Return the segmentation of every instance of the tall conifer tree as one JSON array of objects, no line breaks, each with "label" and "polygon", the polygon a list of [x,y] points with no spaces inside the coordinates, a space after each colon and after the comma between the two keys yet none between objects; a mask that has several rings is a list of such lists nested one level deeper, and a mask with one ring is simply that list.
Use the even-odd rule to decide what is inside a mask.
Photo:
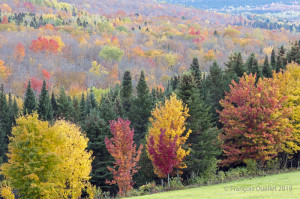
[{"label": "tall conifer tree", "polygon": [[31,83],[29,80],[27,87],[25,95],[24,103],[23,108],[23,113],[24,115],[29,114],[30,114],[36,110],[37,106],[36,98],[33,90],[31,87]]},{"label": "tall conifer tree", "polygon": [[46,121],[51,121],[53,118],[53,110],[51,102],[48,91],[46,87],[46,82],[44,79],[43,84],[39,98],[38,109],[38,113],[40,118]]}]

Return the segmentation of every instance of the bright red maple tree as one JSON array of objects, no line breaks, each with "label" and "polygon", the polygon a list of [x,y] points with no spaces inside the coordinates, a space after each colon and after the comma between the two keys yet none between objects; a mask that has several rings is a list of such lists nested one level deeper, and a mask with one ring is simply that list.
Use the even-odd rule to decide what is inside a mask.
[{"label": "bright red maple tree", "polygon": [[284,143],[291,135],[291,126],[288,117],[290,110],[283,106],[287,99],[280,94],[278,86],[274,80],[270,78],[259,79],[256,85],[255,82],[256,76],[251,74],[240,78],[239,84],[233,81],[231,86],[230,84],[230,92],[226,94],[225,99],[220,101],[221,106],[224,108],[220,113],[220,122],[222,122],[224,126],[220,137],[223,142],[222,146],[226,159],[222,160],[221,165],[238,164],[250,159],[257,161],[261,167],[264,165],[265,161],[269,160],[282,151]]},{"label": "bright red maple tree", "polygon": [[133,175],[137,172],[139,168],[137,164],[140,158],[142,147],[144,146],[140,145],[137,151],[136,149],[136,145],[133,140],[134,134],[134,130],[130,130],[130,121],[119,118],[117,121],[110,121],[110,127],[113,137],[109,139],[106,136],[105,141],[106,147],[109,153],[113,156],[115,160],[113,168],[109,167],[108,166],[108,170],[113,174],[113,180],[109,181],[107,179],[106,183],[111,184],[117,184],[119,188],[119,195],[123,196],[127,194],[132,188],[133,182]]},{"label": "bright red maple tree", "polygon": [[156,147],[155,145],[154,138],[152,135],[149,139],[149,144],[147,145],[147,149],[149,153],[153,158],[153,162],[152,162],[157,169],[159,169],[160,172],[165,174],[165,176],[168,176],[168,185],[169,183],[169,174],[173,172],[174,167],[179,163],[177,159],[176,148],[176,143],[178,138],[177,134],[172,141],[168,137],[167,139],[166,134],[165,135],[166,129],[160,129],[161,132],[159,136],[159,141]]},{"label": "bright red maple tree", "polygon": [[58,52],[59,46],[58,42],[53,39],[48,39],[44,37],[40,37],[36,40],[33,40],[31,45],[29,49],[37,53],[38,52],[49,52],[54,53]]}]

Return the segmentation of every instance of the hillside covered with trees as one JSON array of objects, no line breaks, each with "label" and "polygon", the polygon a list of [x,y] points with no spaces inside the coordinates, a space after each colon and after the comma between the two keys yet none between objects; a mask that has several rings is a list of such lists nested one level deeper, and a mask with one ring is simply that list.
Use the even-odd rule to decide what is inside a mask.
[{"label": "hillside covered with trees", "polygon": [[137,1],[88,1],[24,0],[2,1],[0,5],[0,178],[0,197],[7,198],[101,198],[141,195],[180,188],[184,185],[199,185],[223,182],[244,177],[256,176],[299,167],[300,161],[299,129],[300,119],[299,101],[300,97],[300,34],[287,23],[277,28],[255,27],[256,18],[220,13],[147,0]]}]

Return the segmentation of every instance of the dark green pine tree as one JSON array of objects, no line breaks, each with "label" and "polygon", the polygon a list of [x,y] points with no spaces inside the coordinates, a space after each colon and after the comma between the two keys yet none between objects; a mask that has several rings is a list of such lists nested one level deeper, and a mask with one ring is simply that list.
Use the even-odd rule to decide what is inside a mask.
[{"label": "dark green pine tree", "polygon": [[257,61],[254,53],[252,53],[247,60],[246,65],[247,69],[247,73],[250,74],[252,73],[253,74],[255,73],[254,66],[255,61]]},{"label": "dark green pine tree", "polygon": [[73,117],[73,107],[71,101],[67,95],[66,96],[65,89],[62,87],[61,87],[58,99],[57,98],[58,110],[58,117],[63,118],[67,120],[72,121]]},{"label": "dark green pine tree", "polygon": [[283,69],[282,61],[279,55],[278,54],[276,61],[276,71],[277,73]]},{"label": "dark green pine tree", "polygon": [[83,92],[81,97],[80,104],[80,122],[84,122],[84,121],[86,117],[86,105],[85,96]]},{"label": "dark green pine tree", "polygon": [[188,157],[187,160],[188,167],[187,171],[191,176],[194,173],[202,174],[207,173],[212,174],[210,170],[212,166],[215,167],[217,166],[217,156],[220,155],[220,146],[217,139],[219,132],[217,128],[213,128],[212,117],[210,107],[206,105],[204,101],[200,99],[200,94],[197,88],[197,84],[193,78],[193,76],[189,74],[184,74],[181,78],[180,84],[176,92],[178,97],[186,104],[189,109],[189,113],[190,115],[187,120],[187,129],[191,129],[192,133],[186,142],[191,145],[191,153]]},{"label": "dark green pine tree", "polygon": [[272,68],[269,63],[267,54],[264,61],[264,63],[262,71],[263,76],[267,78],[272,78]]},{"label": "dark green pine tree", "polygon": [[171,85],[170,81],[168,81],[167,87],[164,94],[168,99],[170,97],[173,91]]},{"label": "dark green pine tree", "polygon": [[276,72],[276,56],[275,51],[273,48],[271,55],[271,65],[274,71],[275,70]]},{"label": "dark green pine tree", "polygon": [[207,78],[208,95],[207,100],[206,100],[211,107],[211,111],[213,119],[213,122],[217,123],[219,119],[219,114],[218,116],[217,110],[219,110],[219,112],[222,108],[220,104],[219,103],[220,100],[224,98],[225,94],[224,90],[225,90],[225,86],[224,74],[222,70],[217,63],[218,62],[214,62],[212,66],[210,68],[209,74]]},{"label": "dark green pine tree", "polygon": [[128,71],[127,70],[124,74],[122,83],[121,94],[121,98],[124,112],[124,116],[126,119],[129,115],[129,113],[131,105],[133,94],[132,82],[132,78],[130,72]]},{"label": "dark green pine tree", "polygon": [[261,68],[258,64],[258,60],[256,59],[255,58],[253,65],[254,74],[256,74],[256,82],[258,82],[259,78],[262,78],[263,77],[262,73],[262,69]]},{"label": "dark green pine tree", "polygon": [[6,98],[6,92],[5,94],[3,85],[1,85],[0,92],[0,163],[6,161],[6,156],[8,140],[7,139],[7,135],[9,135],[10,131],[10,126],[9,110]]},{"label": "dark green pine tree", "polygon": [[287,59],[289,63],[294,62],[298,63],[299,65],[300,63],[300,46],[295,43],[291,48],[289,52],[287,54]]},{"label": "dark green pine tree", "polygon": [[93,109],[97,109],[98,107],[98,105],[94,94],[92,89],[90,90],[89,99],[89,103],[91,104],[91,108]]},{"label": "dark green pine tree", "polygon": [[52,121],[53,117],[53,110],[50,97],[48,91],[46,87],[46,82],[44,79],[43,84],[39,98],[38,109],[39,118],[46,121]]},{"label": "dark green pine tree", "polygon": [[239,53],[236,55],[235,66],[234,64],[234,69],[236,73],[239,77],[242,77],[246,71],[242,58],[241,53]]},{"label": "dark green pine tree", "polygon": [[105,183],[106,179],[111,179],[112,175],[106,167],[113,165],[113,158],[109,153],[106,148],[105,141],[105,137],[111,137],[110,129],[109,126],[109,122],[101,118],[98,110],[92,109],[90,113],[86,117],[83,123],[82,128],[84,132],[86,132],[87,137],[89,138],[88,149],[93,151],[93,155],[94,159],[92,163],[92,167],[91,178],[90,182],[95,185],[100,187],[104,191],[111,191],[115,188]]},{"label": "dark green pine tree", "polygon": [[23,108],[23,113],[24,115],[33,113],[36,109],[37,107],[36,99],[33,89],[31,87],[31,83],[29,80],[25,95],[24,103]]},{"label": "dark green pine tree", "polygon": [[283,66],[284,69],[287,64],[286,55],[285,56],[286,50],[283,45],[279,48],[279,50],[278,57],[279,55]]},{"label": "dark green pine tree", "polygon": [[226,73],[233,77],[233,76],[242,77],[247,70],[244,65],[241,55],[241,53],[235,53],[229,57],[229,61],[226,63],[225,64],[227,67]]},{"label": "dark green pine tree", "polygon": [[102,97],[99,108],[100,117],[109,125],[109,122],[117,118],[117,115],[114,109],[114,104],[111,98],[113,98],[108,94],[107,94]]},{"label": "dark green pine tree", "polygon": [[72,101],[74,113],[74,121],[75,123],[79,123],[81,121],[80,118],[81,113],[80,104],[77,98],[74,96]]},{"label": "dark green pine tree", "polygon": [[9,127],[10,131],[8,136],[12,135],[11,134],[11,131],[12,127],[15,123],[15,118],[16,116],[15,111],[13,105],[12,95],[9,91],[8,103],[8,107],[9,123]]},{"label": "dark green pine tree", "polygon": [[58,116],[58,106],[57,101],[53,92],[52,91],[51,98],[51,103],[53,111],[53,117],[55,120]]},{"label": "dark green pine tree", "polygon": [[15,97],[13,103],[12,107],[12,111],[14,115],[15,118],[17,118],[19,113],[19,108]]},{"label": "dark green pine tree", "polygon": [[143,71],[142,70],[139,81],[136,88],[137,92],[137,96],[134,99],[131,107],[129,120],[131,121],[131,126],[132,126],[134,130],[135,142],[139,144],[140,140],[144,138],[146,133],[148,130],[148,125],[149,117],[151,116],[152,104],[151,98],[150,94],[149,89],[145,80],[145,76]]},{"label": "dark green pine tree", "polygon": [[202,76],[200,69],[199,62],[198,63],[198,58],[193,58],[192,64],[190,65],[190,69],[199,88],[201,88],[201,84]]}]

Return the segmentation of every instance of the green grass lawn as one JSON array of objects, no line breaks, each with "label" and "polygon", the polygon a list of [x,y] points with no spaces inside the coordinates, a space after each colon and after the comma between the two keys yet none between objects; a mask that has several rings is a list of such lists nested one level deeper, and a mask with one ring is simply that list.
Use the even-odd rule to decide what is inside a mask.
[{"label": "green grass lawn", "polygon": [[[196,199],[200,198],[203,199],[257,199],[265,198],[274,199],[300,199],[300,171],[293,172],[280,174],[268,176],[249,179],[245,179],[231,182],[208,186],[205,186],[197,188],[174,191],[167,192],[143,196],[132,197],[132,199],[183,199],[187,198]],[[247,192],[247,189],[255,189]],[[258,189],[270,189],[264,191]],[[246,189],[246,191],[240,190],[242,189]],[[286,187],[284,192],[283,187]]]}]

